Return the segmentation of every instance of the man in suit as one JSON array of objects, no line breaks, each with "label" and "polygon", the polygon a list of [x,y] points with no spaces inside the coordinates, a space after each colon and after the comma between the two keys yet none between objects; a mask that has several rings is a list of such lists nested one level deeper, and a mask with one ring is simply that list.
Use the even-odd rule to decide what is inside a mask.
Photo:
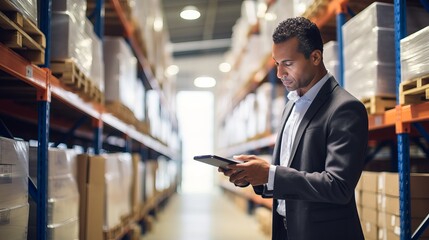
[{"label": "man in suit", "polygon": [[253,155],[234,156],[235,159],[244,161],[244,163],[229,166],[229,170],[221,170],[235,185],[243,187],[251,184],[257,194],[273,198],[273,240],[343,240],[364,239],[355,202],[354,190],[362,171],[367,150],[368,126],[367,114],[363,104],[338,85],[334,78],[326,69],[323,62],[323,43],[319,30],[315,24],[302,17],[286,19],[277,27],[273,35],[272,56],[277,66],[277,76],[289,92],[288,96],[289,100],[284,109],[281,126],[274,148],[272,164]]}]

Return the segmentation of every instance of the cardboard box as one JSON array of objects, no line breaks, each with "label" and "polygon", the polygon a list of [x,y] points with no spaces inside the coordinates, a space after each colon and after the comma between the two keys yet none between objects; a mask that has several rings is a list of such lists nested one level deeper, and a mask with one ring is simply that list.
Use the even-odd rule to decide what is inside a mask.
[{"label": "cardboard box", "polygon": [[373,172],[363,171],[361,176],[362,182],[362,189],[363,191],[376,193],[378,190],[378,177],[379,173],[377,172]]},{"label": "cardboard box", "polygon": [[134,214],[138,214],[140,210],[140,206],[143,201],[142,187],[143,181],[143,164],[141,161],[140,155],[138,154],[133,154],[132,158],[133,164],[133,168],[132,189],[131,196],[132,194],[131,200],[132,210]]},{"label": "cardboard box", "polygon": [[[399,216],[384,212],[378,212],[378,225],[380,229],[386,229],[389,231],[396,232],[400,232],[400,218]],[[411,232],[413,233],[418,227],[422,222],[425,219],[421,218],[411,218]],[[425,231],[422,236],[425,237],[429,237],[429,231]]]},{"label": "cardboard box", "polygon": [[378,239],[378,228],[376,224],[366,221],[362,221],[362,228],[364,235],[364,236],[366,240],[374,240]]},{"label": "cardboard box", "polygon": [[362,216],[361,220],[365,222],[369,222],[375,225],[379,224],[378,223],[378,219],[377,221],[378,214],[376,209],[368,208],[363,207],[362,210]]},{"label": "cardboard box", "polygon": [[375,192],[369,192],[363,191],[362,194],[362,207],[370,208],[375,209],[377,209],[378,202],[377,195]]},{"label": "cardboard box", "polygon": [[[381,202],[379,203],[379,207],[381,211],[384,211],[391,214],[399,216],[400,212],[399,207],[400,206],[399,202],[400,202],[398,197],[393,197],[385,195],[381,197]],[[426,217],[429,211],[429,199],[411,199],[411,215],[415,218],[422,218]]]},{"label": "cardboard box", "polygon": [[[423,173],[410,173],[410,192],[411,198],[429,198],[429,174]],[[381,172],[378,177],[378,192],[387,195],[399,197],[399,177],[398,173]]]},{"label": "cardboard box", "polygon": [[29,212],[29,205],[27,202],[26,204],[15,206],[8,208],[0,209],[0,238],[7,237],[3,239],[27,239],[27,231]]},{"label": "cardboard box", "polygon": [[85,155],[78,155],[77,161],[78,171],[78,183],[80,195],[80,201],[81,203],[79,215],[80,222],[79,223],[79,239],[103,240],[103,233],[104,215],[105,205],[104,201],[105,193],[105,180],[104,176],[105,170],[105,159],[100,156],[91,156],[83,154]]}]

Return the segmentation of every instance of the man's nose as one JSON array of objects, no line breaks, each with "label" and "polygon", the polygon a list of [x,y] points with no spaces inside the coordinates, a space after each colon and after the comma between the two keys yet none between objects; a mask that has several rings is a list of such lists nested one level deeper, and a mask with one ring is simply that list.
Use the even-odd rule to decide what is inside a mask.
[{"label": "man's nose", "polygon": [[288,75],[287,72],[288,71],[286,71],[279,66],[277,68],[277,76],[279,79],[283,79],[281,78]]}]

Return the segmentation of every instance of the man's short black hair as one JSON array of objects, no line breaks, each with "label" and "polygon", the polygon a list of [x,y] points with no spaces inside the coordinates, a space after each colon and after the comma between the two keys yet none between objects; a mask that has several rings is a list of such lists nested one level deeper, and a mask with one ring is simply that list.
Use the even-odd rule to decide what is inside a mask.
[{"label": "man's short black hair", "polygon": [[290,18],[280,23],[274,32],[272,37],[275,44],[281,43],[295,37],[298,39],[299,43],[298,51],[304,54],[307,59],[314,50],[319,50],[323,53],[323,43],[322,38],[320,32],[318,28],[314,23],[307,19],[303,17],[297,17],[295,18]]}]

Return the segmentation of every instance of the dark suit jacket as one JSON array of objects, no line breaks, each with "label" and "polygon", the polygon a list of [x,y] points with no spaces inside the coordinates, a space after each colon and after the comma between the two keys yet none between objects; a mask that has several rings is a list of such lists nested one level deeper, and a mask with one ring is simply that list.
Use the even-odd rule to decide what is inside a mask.
[{"label": "dark suit jacket", "polygon": [[[279,228],[283,227],[283,218],[276,212],[277,206],[277,199],[286,199],[286,211],[287,229],[289,240],[343,240],[364,239],[356,207],[354,190],[362,171],[367,150],[368,132],[368,124],[367,113],[363,104],[338,85],[332,76],[322,87],[301,121],[292,147],[291,156],[288,167],[278,166],[276,170],[273,191],[268,191],[262,186],[254,187],[255,192],[265,197],[273,197],[273,240],[284,240],[284,236],[279,236]],[[288,102],[283,113],[282,128],[279,132],[273,154],[274,165],[279,165],[279,159],[283,128],[293,106],[293,102]]]}]

